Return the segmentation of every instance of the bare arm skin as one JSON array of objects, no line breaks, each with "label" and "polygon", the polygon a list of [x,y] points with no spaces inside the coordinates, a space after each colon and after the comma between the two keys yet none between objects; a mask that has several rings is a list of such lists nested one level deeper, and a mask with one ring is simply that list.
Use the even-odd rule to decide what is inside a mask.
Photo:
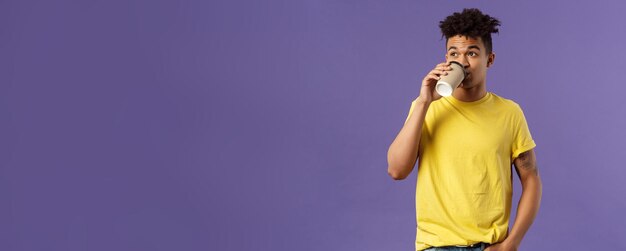
[{"label": "bare arm skin", "polygon": [[395,180],[401,180],[406,178],[412,171],[417,160],[422,129],[427,111],[429,106],[432,102],[442,97],[436,93],[435,88],[436,82],[440,79],[440,75],[446,75],[448,71],[452,69],[449,62],[438,64],[435,68],[428,73],[423,80],[419,96],[415,99],[416,104],[412,113],[390,146],[387,153],[388,167],[387,173]]},{"label": "bare arm skin", "polygon": [[532,224],[539,209],[542,193],[542,184],[536,163],[536,158],[534,150],[530,150],[521,154],[514,160],[514,164],[522,185],[522,194],[518,206],[515,221],[510,233],[503,242],[488,247],[485,251],[497,251],[504,250],[508,251],[513,250],[513,251],[517,250],[524,236]]},{"label": "bare arm skin", "polygon": [[417,159],[422,128],[427,110],[430,104],[418,100],[410,118],[404,125],[390,146],[387,154],[388,164],[388,174],[395,180],[401,180],[407,178],[413,169]]}]

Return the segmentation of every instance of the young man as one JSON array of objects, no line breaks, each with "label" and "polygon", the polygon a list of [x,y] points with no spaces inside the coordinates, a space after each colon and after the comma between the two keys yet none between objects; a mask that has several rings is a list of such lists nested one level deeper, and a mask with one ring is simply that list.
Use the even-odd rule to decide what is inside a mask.
[{"label": "young man", "polygon": [[[505,251],[516,250],[533,221],[540,205],[542,185],[538,172],[534,151],[535,143],[531,136],[523,112],[517,103],[487,91],[486,84],[486,72],[495,61],[495,55],[492,51],[491,33],[497,33],[500,22],[476,9],[465,9],[460,13],[455,13],[439,23],[441,30],[446,39],[446,62],[438,64],[423,79],[419,96],[413,100],[403,127],[390,146],[388,152],[388,173],[394,180],[402,180],[409,175],[418,160],[416,196],[416,215],[417,225],[415,250],[472,250]],[[450,61],[460,62],[464,67],[468,75],[450,97],[442,97],[435,91],[436,82],[451,69]],[[512,163],[520,179],[523,189],[514,224],[510,232],[508,228],[512,202]]]}]

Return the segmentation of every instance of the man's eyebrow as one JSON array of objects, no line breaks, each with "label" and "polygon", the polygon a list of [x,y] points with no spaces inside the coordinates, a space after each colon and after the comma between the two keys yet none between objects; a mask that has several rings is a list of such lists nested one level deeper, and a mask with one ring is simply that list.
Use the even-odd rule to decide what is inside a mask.
[{"label": "man's eyebrow", "polygon": [[[468,50],[471,49],[476,49],[480,51],[480,47],[479,47],[476,45],[470,45],[472,46],[468,46]],[[449,51],[453,49],[455,49],[455,50],[459,48],[456,48],[458,47],[452,46],[447,50]]]}]

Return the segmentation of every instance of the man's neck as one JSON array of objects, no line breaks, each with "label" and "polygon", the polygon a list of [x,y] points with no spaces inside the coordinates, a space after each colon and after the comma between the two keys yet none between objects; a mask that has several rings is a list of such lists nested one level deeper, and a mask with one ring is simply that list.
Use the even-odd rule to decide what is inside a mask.
[{"label": "man's neck", "polygon": [[479,100],[484,97],[487,93],[487,91],[485,85],[481,85],[473,88],[459,88],[452,93],[454,94],[452,94],[454,98],[460,101],[467,102],[473,102]]}]

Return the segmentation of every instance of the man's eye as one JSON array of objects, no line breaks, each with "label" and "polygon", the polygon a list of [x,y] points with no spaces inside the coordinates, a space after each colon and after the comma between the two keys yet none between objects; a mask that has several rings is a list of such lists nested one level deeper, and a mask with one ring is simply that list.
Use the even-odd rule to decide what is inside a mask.
[{"label": "man's eye", "polygon": [[457,56],[457,53],[456,52],[452,52],[451,54],[450,52],[450,56],[454,56],[453,57]]},{"label": "man's eye", "polygon": [[477,53],[473,52],[470,52],[469,55],[472,56],[477,56]]}]

